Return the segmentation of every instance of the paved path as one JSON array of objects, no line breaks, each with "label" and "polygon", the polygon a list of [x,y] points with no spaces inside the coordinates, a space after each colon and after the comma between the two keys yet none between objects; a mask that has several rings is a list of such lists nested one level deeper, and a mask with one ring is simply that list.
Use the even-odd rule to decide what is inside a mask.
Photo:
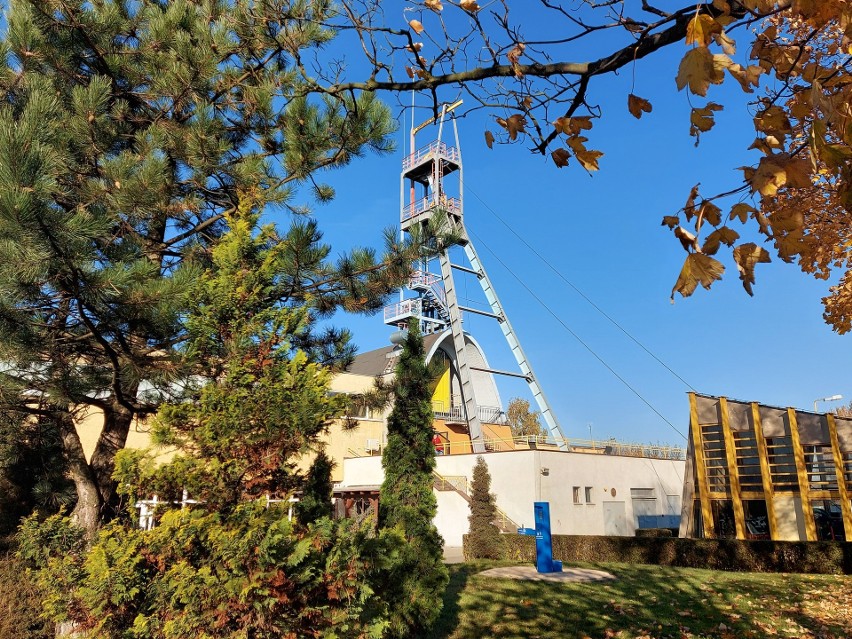
[{"label": "paved path", "polygon": [[604,571],[580,568],[565,568],[561,573],[538,573],[534,566],[511,566],[494,568],[478,573],[477,576],[496,578],[504,578],[520,580],[556,582],[597,582],[615,580],[615,576]]}]

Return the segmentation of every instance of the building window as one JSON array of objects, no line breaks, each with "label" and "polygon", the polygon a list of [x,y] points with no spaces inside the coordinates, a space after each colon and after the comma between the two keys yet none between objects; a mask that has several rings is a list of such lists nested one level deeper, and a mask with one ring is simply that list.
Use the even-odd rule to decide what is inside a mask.
[{"label": "building window", "polygon": [[593,503],[592,492],[592,487],[585,487],[585,503],[587,504],[591,504]]},{"label": "building window", "polygon": [[580,488],[579,486],[575,486],[574,488],[573,486],[573,503],[576,504],[580,504],[582,503],[580,499]]},{"label": "building window", "polygon": [[347,417],[354,418],[370,419],[372,416],[372,411],[364,397],[360,395],[352,395],[351,398],[350,404],[347,410]]}]

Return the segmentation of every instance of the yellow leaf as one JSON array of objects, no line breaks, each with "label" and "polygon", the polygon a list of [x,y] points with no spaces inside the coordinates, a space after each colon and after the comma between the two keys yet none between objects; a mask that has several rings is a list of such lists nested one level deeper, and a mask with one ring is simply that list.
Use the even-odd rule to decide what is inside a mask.
[{"label": "yellow leaf", "polygon": [[749,93],[753,92],[753,87],[759,86],[759,78],[763,71],[761,67],[753,65],[744,68],[738,64],[731,64],[726,67],[731,76],[739,82],[744,92]]},{"label": "yellow leaf", "polygon": [[696,44],[703,47],[707,47],[713,39],[715,35],[722,33],[722,26],[711,16],[707,14],[697,14],[689,23],[687,27],[686,44]]},{"label": "yellow leaf", "polygon": [[575,157],[577,158],[587,171],[597,171],[599,168],[597,159],[603,156],[603,152],[592,150],[585,150],[575,151]]},{"label": "yellow leaf", "polygon": [[792,131],[792,128],[786,112],[781,106],[773,105],[758,113],[754,118],[755,129],[759,132],[770,134],[788,133]]},{"label": "yellow leaf", "polygon": [[754,207],[744,202],[740,202],[732,207],[730,212],[729,219],[732,220],[736,218],[740,219],[741,223],[746,223],[749,213],[756,213],[757,211]]},{"label": "yellow leaf", "polygon": [[721,46],[724,52],[729,55],[734,55],[736,52],[736,44],[734,40],[727,35],[724,31],[722,31],[714,36],[715,42],[720,46]]},{"label": "yellow leaf", "polygon": [[671,300],[674,301],[674,295],[678,292],[684,297],[691,296],[699,283],[707,290],[716,280],[720,279],[725,269],[719,261],[709,256],[699,253],[691,253],[687,257],[675,285],[672,290]]},{"label": "yellow leaf", "polygon": [[462,9],[472,13],[478,12],[481,8],[476,0],[460,0],[459,5]]},{"label": "yellow leaf", "polygon": [[628,109],[631,114],[638,119],[641,118],[643,112],[651,113],[652,107],[651,103],[647,100],[631,93],[628,96]]},{"label": "yellow leaf", "polygon": [[422,33],[424,30],[422,23],[414,19],[409,21],[409,26],[418,34]]},{"label": "yellow leaf", "polygon": [[489,149],[493,149],[494,136],[492,132],[487,130],[485,132],[485,140],[487,145]]},{"label": "yellow leaf", "polygon": [[[722,106],[713,102],[709,102],[706,106],[697,108],[692,108],[690,116],[690,135],[694,136],[698,138],[701,132],[709,131],[715,124],[713,112],[723,110]],[[696,145],[699,143],[697,138]]]},{"label": "yellow leaf", "polygon": [[551,153],[552,158],[557,167],[561,168],[568,165],[568,161],[570,156],[570,152],[564,148],[560,148],[555,150]]},{"label": "yellow leaf", "polygon": [[769,254],[764,248],[760,247],[753,243],[747,243],[736,247],[733,252],[733,257],[737,266],[744,287],[749,295],[753,295],[752,285],[755,283],[754,268],[757,263],[767,263],[771,261]]},{"label": "yellow leaf", "polygon": [[712,255],[716,253],[722,243],[730,247],[739,238],[739,234],[728,227],[722,227],[709,234],[702,248],[702,253],[708,255]]},{"label": "yellow leaf", "polygon": [[724,79],[724,71],[714,63],[714,57],[706,47],[697,47],[690,50],[681,61],[676,79],[677,86],[680,91],[687,86],[693,93],[705,97],[710,84],[720,84]]},{"label": "yellow leaf", "polygon": [[673,216],[669,215],[663,217],[661,225],[668,226],[671,230],[679,225],[679,219],[677,216]]},{"label": "yellow leaf", "polygon": [[758,165],[749,178],[748,173],[746,173],[747,181],[750,182],[752,192],[758,192],[765,197],[770,197],[777,194],[778,189],[784,185],[786,181],[786,171],[773,160],[774,156],[768,156],[761,159]]}]

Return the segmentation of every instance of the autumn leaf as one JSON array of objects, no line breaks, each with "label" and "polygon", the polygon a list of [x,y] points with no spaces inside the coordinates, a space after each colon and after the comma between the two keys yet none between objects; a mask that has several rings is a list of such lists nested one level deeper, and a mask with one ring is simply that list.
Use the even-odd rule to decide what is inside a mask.
[{"label": "autumn leaf", "polygon": [[674,230],[675,237],[679,239],[683,247],[688,253],[691,249],[700,254],[701,250],[698,244],[697,237],[682,227],[678,225]]},{"label": "autumn leaf", "polygon": [[757,213],[756,209],[752,206],[744,202],[740,202],[732,207],[729,217],[729,221],[736,218],[740,219],[741,223],[746,223],[749,213]]},{"label": "autumn leaf", "polygon": [[745,289],[748,294],[753,296],[752,286],[755,282],[754,270],[756,263],[767,263],[771,261],[769,254],[764,248],[760,247],[753,243],[747,243],[736,247],[733,251],[733,257],[737,265],[738,270]]},{"label": "autumn leaf", "polygon": [[443,7],[441,0],[425,0],[424,4],[428,8],[436,12],[442,11]]},{"label": "autumn leaf", "polygon": [[551,153],[552,158],[557,167],[561,168],[568,165],[568,161],[570,156],[570,152],[564,148],[560,148],[555,150]]},{"label": "autumn leaf", "polygon": [[701,223],[705,220],[714,226],[718,226],[721,222],[721,209],[713,203],[707,200],[702,200],[698,214],[698,218],[696,222],[696,233],[700,230]]},{"label": "autumn leaf", "polygon": [[699,253],[690,253],[687,257],[677,280],[672,290],[671,301],[674,302],[675,293],[679,293],[684,297],[691,296],[699,283],[708,290],[715,281],[720,279],[725,269],[721,262],[709,256]]},{"label": "autumn leaf", "polygon": [[752,65],[744,68],[739,64],[731,64],[726,67],[731,76],[735,78],[740,84],[744,92],[749,93],[753,92],[752,87],[759,87],[759,77],[764,71],[760,66]]},{"label": "autumn leaf", "polygon": [[590,116],[576,116],[571,118],[559,117],[554,123],[556,130],[567,135],[577,135],[583,130],[590,130],[592,127],[592,121]]},{"label": "autumn leaf", "polygon": [[678,216],[667,215],[663,217],[661,225],[664,226],[668,226],[671,230],[679,225],[679,220]]},{"label": "autumn leaf", "polygon": [[720,84],[724,79],[724,71],[714,63],[714,57],[706,47],[696,47],[687,52],[681,61],[675,83],[680,91],[688,85],[691,92],[705,97],[710,84]]},{"label": "autumn leaf", "polygon": [[517,43],[507,55],[508,60],[513,69],[516,79],[520,79],[524,77],[521,71],[519,62],[520,58],[523,54],[526,45],[522,43]]},{"label": "autumn leaf", "polygon": [[651,103],[647,100],[631,93],[628,96],[628,109],[631,114],[638,119],[641,118],[643,112],[651,113],[652,107]]},{"label": "autumn leaf", "polygon": [[683,209],[685,213],[687,221],[690,221],[695,213],[695,201],[698,196],[700,183],[698,183],[692,187],[690,192],[686,203]]},{"label": "autumn leaf", "polygon": [[409,21],[409,26],[414,30],[416,34],[421,34],[424,30],[422,23],[414,19]]},{"label": "autumn leaf", "polygon": [[460,0],[459,5],[462,9],[472,13],[478,12],[481,8],[476,0]]},{"label": "autumn leaf", "polygon": [[733,55],[736,53],[736,44],[734,40],[727,35],[724,31],[721,31],[713,37],[717,45],[721,47],[726,54]]},{"label": "autumn leaf", "polygon": [[687,26],[686,45],[695,44],[701,47],[707,47],[715,36],[722,33],[722,27],[711,15],[701,13],[696,15]]},{"label": "autumn leaf", "polygon": [[598,158],[602,157],[604,153],[600,151],[582,149],[584,150],[575,151],[575,157],[577,158],[587,171],[596,171],[599,169],[598,162]]},{"label": "autumn leaf", "polygon": [[496,122],[502,127],[508,131],[509,139],[513,142],[517,137],[517,133],[524,133],[527,122],[523,115],[515,114],[506,119],[497,118]]},{"label": "autumn leaf", "polygon": [[722,243],[730,247],[740,237],[738,233],[728,227],[722,227],[709,234],[702,248],[702,253],[709,255],[713,255],[717,253]]},{"label": "autumn leaf", "polygon": [[484,135],[485,135],[486,146],[487,145],[489,149],[493,148],[494,139],[494,134],[490,131],[486,130]]},{"label": "autumn leaf", "polygon": [[406,45],[405,49],[410,52],[415,53],[419,52],[422,48],[424,43],[420,42],[416,42],[411,45]]},{"label": "autumn leaf", "polygon": [[700,133],[709,131],[715,125],[714,112],[722,110],[722,106],[713,102],[709,102],[706,106],[702,107],[692,108],[690,118],[690,135],[696,137],[696,146],[699,144]]}]

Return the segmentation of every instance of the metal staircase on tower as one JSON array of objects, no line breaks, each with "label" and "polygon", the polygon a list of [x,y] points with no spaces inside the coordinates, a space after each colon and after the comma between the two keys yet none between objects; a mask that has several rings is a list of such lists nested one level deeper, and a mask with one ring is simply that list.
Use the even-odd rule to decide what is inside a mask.
[{"label": "metal staircase on tower", "polygon": [[[557,442],[564,442],[564,435],[514,331],[464,225],[463,212],[463,167],[456,120],[451,117],[455,146],[448,145],[442,139],[445,119],[462,101],[444,106],[438,118],[432,118],[410,130],[410,152],[403,160],[400,191],[400,228],[402,234],[410,233],[414,227],[435,220],[444,228],[451,229],[458,238],[469,265],[451,263],[449,248],[441,251],[436,260],[427,260],[411,276],[406,288],[417,295],[406,299],[403,291],[399,302],[384,308],[384,322],[389,325],[405,328],[412,317],[418,320],[424,335],[447,330],[451,331],[461,398],[461,409],[468,427],[474,452],[483,452],[485,448],[474,387],[472,370],[522,378],[527,382],[548,430]],[[462,320],[462,312],[479,314],[497,320],[521,372],[511,372],[474,367],[469,362]],[[472,274],[479,281],[491,312],[460,305],[453,276],[454,271]],[[438,138],[420,149],[415,146],[416,133],[433,124],[438,126]],[[445,190],[445,180],[450,175],[457,186],[455,194]],[[430,267],[436,261],[437,272],[431,272]]]}]

